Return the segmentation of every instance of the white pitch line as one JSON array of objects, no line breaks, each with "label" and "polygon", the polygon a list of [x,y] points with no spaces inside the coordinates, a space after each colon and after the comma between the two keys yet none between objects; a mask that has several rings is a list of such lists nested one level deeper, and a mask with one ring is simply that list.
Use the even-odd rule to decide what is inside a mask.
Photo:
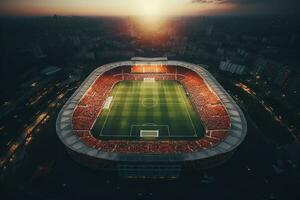
[{"label": "white pitch line", "polygon": [[[185,109],[188,115],[192,125],[194,132],[195,135],[197,135],[196,130],[194,126],[193,122],[189,113],[187,109],[187,106],[185,101],[184,101],[185,107]],[[179,90],[180,93],[184,100],[184,98],[184,96],[183,96],[181,91]],[[178,87],[179,87],[177,84],[177,90],[178,92]]]},{"label": "white pitch line", "polygon": [[170,131],[169,129],[169,125],[163,125],[149,124],[145,124],[139,125],[137,124],[133,124],[131,125],[130,136],[132,136],[132,131],[133,127],[150,127],[148,126],[153,127],[167,127],[168,135],[169,136],[158,136],[161,137],[171,137]]},{"label": "white pitch line", "polygon": [[[129,102],[126,103],[122,102],[124,103],[119,102],[121,103],[115,102],[121,105],[124,104],[137,105],[142,104],[140,103],[129,103],[131,102],[127,103]],[[169,103],[165,102],[167,103],[156,103],[159,104],[185,104],[183,102],[179,102]],[[141,103],[144,104],[153,104],[151,103]]]},{"label": "white pitch line", "polygon": [[130,133],[130,137],[132,135],[132,131],[133,125],[131,125]]},{"label": "white pitch line", "polygon": [[[107,121],[109,115],[112,107],[113,107],[114,101],[114,97],[111,103],[111,105],[108,112],[103,125],[100,133],[99,135],[100,137],[102,133]],[[119,88],[119,84],[118,87],[115,94],[117,94]]]},{"label": "white pitch line", "polygon": [[[159,138],[195,138],[195,136],[159,136]],[[104,135],[101,137],[126,137],[129,138],[134,136],[122,135]],[[137,135],[136,137],[138,137]]]},{"label": "white pitch line", "polygon": [[169,129],[169,125],[167,125],[168,135],[171,136],[170,130]]}]

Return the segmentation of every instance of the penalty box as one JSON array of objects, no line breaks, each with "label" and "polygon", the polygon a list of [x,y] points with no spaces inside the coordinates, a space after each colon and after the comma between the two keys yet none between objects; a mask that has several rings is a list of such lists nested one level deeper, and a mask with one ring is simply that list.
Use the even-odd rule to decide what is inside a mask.
[{"label": "penalty box", "polygon": [[169,127],[168,125],[160,125],[150,124],[146,124],[144,125],[131,125],[130,136],[137,137],[143,137],[145,138],[150,137],[154,138],[161,137],[171,137]]}]

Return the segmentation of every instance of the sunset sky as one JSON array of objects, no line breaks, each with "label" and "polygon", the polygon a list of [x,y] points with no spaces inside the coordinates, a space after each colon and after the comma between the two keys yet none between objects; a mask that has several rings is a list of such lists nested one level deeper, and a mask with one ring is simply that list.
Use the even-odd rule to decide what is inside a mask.
[{"label": "sunset sky", "polygon": [[62,15],[74,15],[97,16],[130,16],[134,15],[157,16],[172,16],[195,15],[214,15],[257,14],[293,14],[300,6],[299,0],[0,0],[0,15],[51,15],[55,14]]}]

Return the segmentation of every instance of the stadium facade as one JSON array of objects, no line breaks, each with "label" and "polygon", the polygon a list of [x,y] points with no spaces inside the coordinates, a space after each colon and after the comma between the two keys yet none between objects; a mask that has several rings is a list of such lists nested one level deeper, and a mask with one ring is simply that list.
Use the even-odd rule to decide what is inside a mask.
[{"label": "stadium facade", "polygon": [[[117,62],[104,65],[99,67],[92,72],[69,99],[60,111],[56,123],[56,130],[60,139],[73,159],[86,166],[98,169],[116,170],[121,177],[134,178],[177,178],[183,170],[191,168],[200,169],[210,168],[221,164],[230,158],[246,136],[247,124],[244,116],[241,110],[232,98],[208,71],[201,66],[185,62],[169,60],[165,57],[159,58],[144,58],[136,57],[128,61]],[[175,80],[180,82],[185,86],[187,93],[204,125],[205,133],[203,137],[190,140],[147,140],[137,140],[115,139],[104,140],[94,137],[90,132],[97,117],[102,110],[109,93],[116,83],[125,80],[140,80],[146,78],[153,78],[159,80]]]}]

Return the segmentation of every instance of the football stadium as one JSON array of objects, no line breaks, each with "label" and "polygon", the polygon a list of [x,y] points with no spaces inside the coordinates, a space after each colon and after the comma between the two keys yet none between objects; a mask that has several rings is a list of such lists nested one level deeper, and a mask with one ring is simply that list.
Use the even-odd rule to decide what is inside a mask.
[{"label": "football stadium", "polygon": [[165,57],[151,58],[134,57],[129,61],[123,61],[104,65],[97,68],[90,74],[63,107],[58,116],[56,124],[57,133],[71,157],[82,165],[101,170],[114,170],[123,178],[177,178],[183,170],[194,169],[199,170],[213,167],[221,164],[230,158],[246,136],[247,124],[244,115],[236,103],[209,72],[201,66],[185,62],[169,60]]}]

